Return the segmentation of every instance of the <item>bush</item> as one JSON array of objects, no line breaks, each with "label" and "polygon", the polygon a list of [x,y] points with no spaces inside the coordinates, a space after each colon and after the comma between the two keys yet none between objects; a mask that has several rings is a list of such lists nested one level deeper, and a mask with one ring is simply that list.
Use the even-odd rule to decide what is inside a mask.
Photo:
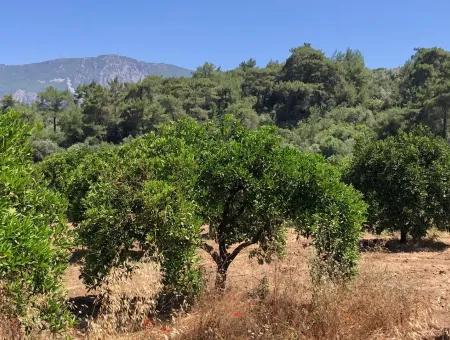
[{"label": "bush", "polygon": [[58,195],[47,189],[44,180],[34,171],[31,161],[31,150],[28,140],[30,129],[21,122],[17,113],[10,111],[0,116],[0,193],[0,265],[0,287],[4,301],[1,307],[2,313],[18,319],[27,331],[46,328],[56,331],[62,330],[71,321],[64,306],[64,298],[61,288],[61,279],[68,262],[69,237],[64,217],[65,201]]},{"label": "bush", "polygon": [[[163,282],[168,292],[187,296],[197,292],[201,284],[196,253],[201,236],[216,240],[218,251],[207,242],[201,246],[210,253],[217,265],[217,286],[224,288],[228,266],[241,251],[251,245],[258,245],[251,253],[262,261],[270,261],[272,254],[283,252],[286,227],[293,226],[299,231],[314,236],[317,252],[325,269],[322,273],[331,277],[351,275],[354,271],[358,254],[357,244],[361,225],[364,220],[365,206],[357,192],[341,182],[340,173],[320,156],[311,155],[283,145],[272,127],[264,127],[251,131],[230,116],[225,116],[220,124],[200,124],[188,119],[163,126],[156,132],[129,142],[115,149],[111,148],[88,155],[76,169],[69,186],[70,214],[74,221],[81,221],[78,232],[82,245],[86,247],[87,254],[82,272],[85,282],[91,287],[100,286],[112,268],[123,266],[129,259],[146,255],[157,256],[164,273]],[[201,235],[201,224],[209,224],[209,233]]]},{"label": "bush", "polygon": [[419,238],[425,235],[427,230],[434,225],[442,229],[448,229],[450,222],[450,147],[443,139],[432,137],[422,130],[418,130],[414,132],[403,132],[396,136],[359,146],[349,169],[347,176],[348,181],[363,193],[370,205],[369,214],[369,223],[379,232],[384,230],[401,231],[401,241],[406,242],[408,233],[415,238]]},{"label": "bush", "polygon": [[36,165],[38,169],[48,181],[50,188],[62,195],[68,200],[67,216],[72,223],[79,223],[83,218],[84,211],[81,200],[87,195],[91,185],[98,181],[98,176],[110,168],[109,156],[113,154],[112,148],[106,145],[94,147],[90,147],[84,144],[79,144],[71,147],[64,151],[52,155]]},{"label": "bush", "polygon": [[79,144],[73,146],[62,152],[54,154],[37,164],[38,170],[41,172],[48,182],[50,188],[60,193],[65,196],[67,196],[69,186],[76,168],[83,160],[86,156],[94,151],[84,144]]},{"label": "bush", "polygon": [[[127,260],[143,256],[152,256],[161,263],[166,297],[189,296],[197,292],[201,284],[196,254],[200,232],[200,220],[195,213],[195,202],[191,199],[192,183],[196,165],[192,149],[183,138],[195,138],[200,128],[190,121],[185,123],[182,138],[177,135],[181,126],[167,126],[155,134],[136,139],[108,154],[93,155],[86,158],[76,171],[79,175],[73,184],[85,178],[90,184],[85,196],[80,198],[81,223],[79,227],[79,236],[82,243],[87,249],[86,261],[82,271],[85,282],[92,287],[101,285],[112,268],[124,266]],[[90,181],[89,176],[97,172],[96,180]],[[103,161],[95,157],[104,157]]]},{"label": "bush", "polygon": [[48,156],[60,150],[59,146],[54,142],[50,140],[36,140],[32,142],[33,152],[33,160],[37,162],[42,160]]}]

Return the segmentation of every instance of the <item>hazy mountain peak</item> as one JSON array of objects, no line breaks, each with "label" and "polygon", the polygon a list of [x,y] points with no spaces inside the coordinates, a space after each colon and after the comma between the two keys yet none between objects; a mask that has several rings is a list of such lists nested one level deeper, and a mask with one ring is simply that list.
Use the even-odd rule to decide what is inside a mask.
[{"label": "hazy mountain peak", "polygon": [[168,77],[191,76],[190,70],[173,65],[161,63],[150,63],[123,56],[112,54],[106,54],[95,57],[75,58],[64,58],[45,61],[37,63],[18,65],[4,65],[0,64],[0,97],[7,94],[14,94],[15,99],[24,102],[29,102],[36,98],[36,94],[44,89],[48,86],[53,86],[60,89],[68,89],[72,91],[79,85],[94,81],[105,86],[111,80],[117,77],[122,82],[136,82],[147,76],[154,75]]}]

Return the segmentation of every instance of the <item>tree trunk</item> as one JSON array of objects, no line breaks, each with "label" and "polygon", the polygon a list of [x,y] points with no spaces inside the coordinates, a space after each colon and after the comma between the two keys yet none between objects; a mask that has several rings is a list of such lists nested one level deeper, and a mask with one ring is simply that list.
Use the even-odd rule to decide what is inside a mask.
[{"label": "tree trunk", "polygon": [[227,273],[227,269],[225,268],[220,267],[217,269],[215,285],[216,290],[220,291],[224,291],[226,286]]},{"label": "tree trunk", "polygon": [[403,229],[401,231],[401,235],[400,242],[402,243],[406,243],[407,241],[407,231]]},{"label": "tree trunk", "polygon": [[56,116],[54,116],[53,119],[53,130],[55,134],[56,132]]}]

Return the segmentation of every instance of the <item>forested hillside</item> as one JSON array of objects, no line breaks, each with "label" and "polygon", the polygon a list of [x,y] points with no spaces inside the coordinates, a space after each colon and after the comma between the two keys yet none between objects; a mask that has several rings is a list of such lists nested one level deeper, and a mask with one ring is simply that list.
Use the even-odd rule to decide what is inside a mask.
[{"label": "forested hillside", "polygon": [[307,44],[291,50],[289,58],[283,62],[271,62],[264,67],[257,67],[254,59],[243,62],[234,70],[224,71],[209,63],[199,66],[191,78],[171,78],[149,77],[136,84],[129,84],[112,81],[105,87],[95,83],[79,86],[74,95],[50,88],[39,94],[37,102],[31,107],[20,106],[7,96],[2,99],[2,109],[15,105],[26,119],[41,126],[34,133],[35,160],[39,160],[60,148],[66,148],[77,143],[98,144],[104,142],[119,143],[125,138],[139,135],[153,130],[162,123],[188,116],[201,121],[215,120],[226,114],[233,114],[247,126],[252,128],[266,124],[276,124],[287,141],[308,150],[321,153],[328,158],[338,159],[351,154],[356,140],[363,138],[383,138],[393,134],[398,130],[407,130],[421,123],[427,125],[435,135],[447,136],[447,114],[450,107],[450,52],[437,48],[421,48],[399,69],[368,69],[365,65],[363,56],[357,49],[339,52],[330,57]]}]

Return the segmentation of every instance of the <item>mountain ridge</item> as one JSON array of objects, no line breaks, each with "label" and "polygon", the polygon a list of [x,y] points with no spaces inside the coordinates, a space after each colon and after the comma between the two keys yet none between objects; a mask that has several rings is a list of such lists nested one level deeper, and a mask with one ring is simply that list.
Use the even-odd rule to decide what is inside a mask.
[{"label": "mountain ridge", "polygon": [[0,97],[11,93],[15,100],[25,103],[29,103],[35,100],[38,92],[42,91],[48,86],[53,86],[61,90],[68,90],[73,92],[77,86],[94,81],[105,86],[109,81],[117,77],[119,81],[135,83],[150,75],[166,77],[189,77],[193,71],[172,64],[148,62],[141,61],[125,56],[114,54],[105,54],[94,57],[70,58],[61,58],[26,64],[12,65],[0,64]]}]

